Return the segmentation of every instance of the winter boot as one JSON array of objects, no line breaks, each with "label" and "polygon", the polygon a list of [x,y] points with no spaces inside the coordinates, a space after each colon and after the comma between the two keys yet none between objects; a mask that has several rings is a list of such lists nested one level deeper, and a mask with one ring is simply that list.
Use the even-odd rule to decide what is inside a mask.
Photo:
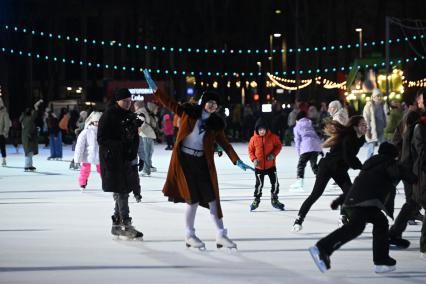
[{"label": "winter boot", "polygon": [[292,192],[304,192],[303,187],[304,183],[304,179],[302,178],[298,178],[295,183],[291,184],[290,187],[289,191]]},{"label": "winter boot", "polygon": [[315,263],[321,272],[323,272],[323,273],[329,269],[330,269],[330,261],[329,256],[318,247],[317,246],[313,246],[309,248],[309,251]]},{"label": "winter boot", "polygon": [[121,234],[122,228],[120,217],[116,215],[112,215],[114,216],[111,216],[112,220],[112,223],[111,234],[115,236],[119,236]]},{"label": "winter boot", "polygon": [[375,268],[374,272],[377,273],[387,273],[395,270],[396,268],[396,260],[390,257],[388,257],[388,258],[382,261],[378,262],[375,263]]},{"label": "winter boot", "polygon": [[132,218],[130,217],[126,218],[128,219],[123,220],[123,229],[120,233],[120,236],[123,236],[128,238],[129,239],[142,239],[143,235],[143,233],[139,231],[136,230],[132,224]]},{"label": "winter boot", "polygon": [[6,160],[6,158],[3,158],[2,160],[2,164],[0,164],[4,167],[7,165]]},{"label": "winter boot", "polygon": [[301,216],[298,216],[295,220],[291,231],[294,232],[298,232],[302,230],[303,228],[302,224],[304,220]]},{"label": "winter boot", "polygon": [[186,245],[186,247],[190,248],[190,247],[199,249],[200,250],[206,250],[205,243],[200,240],[195,234],[195,230],[189,230],[191,231],[187,232],[185,239]]},{"label": "winter boot", "polygon": [[230,249],[237,249],[237,245],[230,239],[228,238],[227,233],[227,229],[220,229],[217,235],[216,240],[216,244],[217,248],[221,248],[224,247]]},{"label": "winter boot", "polygon": [[273,196],[271,199],[271,205],[275,208],[280,210],[283,211],[285,207],[286,206],[279,201],[277,196]]},{"label": "winter boot", "polygon": [[253,211],[259,207],[260,199],[261,198],[255,198],[250,206],[250,211]]},{"label": "winter boot", "polygon": [[410,245],[410,241],[402,238],[400,237],[391,237],[393,236],[389,237],[389,242],[390,248],[403,249],[407,249]]}]

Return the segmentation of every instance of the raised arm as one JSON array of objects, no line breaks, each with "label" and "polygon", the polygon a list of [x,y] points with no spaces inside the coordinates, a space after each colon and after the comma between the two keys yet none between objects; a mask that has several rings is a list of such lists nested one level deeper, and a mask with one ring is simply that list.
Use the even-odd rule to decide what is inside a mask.
[{"label": "raised arm", "polygon": [[158,88],[154,95],[161,103],[164,107],[178,115],[179,117],[182,116],[183,112],[184,112],[183,108],[172,98],[167,95],[164,91],[159,88]]}]

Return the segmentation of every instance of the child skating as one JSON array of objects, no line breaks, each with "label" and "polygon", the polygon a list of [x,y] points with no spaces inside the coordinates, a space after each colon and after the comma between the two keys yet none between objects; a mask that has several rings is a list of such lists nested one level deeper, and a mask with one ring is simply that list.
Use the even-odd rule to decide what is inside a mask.
[{"label": "child skating", "polygon": [[265,175],[268,175],[271,185],[271,203],[273,207],[284,211],[284,205],[278,200],[279,186],[275,161],[282,148],[281,142],[278,136],[272,133],[269,129],[266,122],[261,118],[256,122],[254,133],[249,142],[248,150],[250,159],[253,163],[255,167],[255,171],[256,181],[254,195],[255,198],[250,207],[251,211],[255,210],[259,205],[261,198]]},{"label": "child skating", "polygon": [[81,163],[79,178],[79,183],[81,190],[85,189],[87,185],[88,179],[90,175],[91,169],[91,165],[95,165],[98,173],[100,173],[99,156],[99,146],[97,141],[98,123],[102,113],[100,112],[93,111],[86,120],[84,128],[78,136],[74,154],[74,163]]}]

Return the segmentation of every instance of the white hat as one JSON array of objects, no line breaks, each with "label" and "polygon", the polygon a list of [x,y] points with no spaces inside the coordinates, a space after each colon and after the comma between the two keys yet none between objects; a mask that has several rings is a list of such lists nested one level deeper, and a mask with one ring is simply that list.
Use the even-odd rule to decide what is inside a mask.
[{"label": "white hat", "polygon": [[102,112],[93,111],[87,118],[85,121],[85,128],[86,128],[93,122],[97,122],[99,121],[101,116],[102,116]]},{"label": "white hat", "polygon": [[383,96],[379,89],[377,88],[375,88],[374,90],[373,88],[372,97],[377,96]]}]

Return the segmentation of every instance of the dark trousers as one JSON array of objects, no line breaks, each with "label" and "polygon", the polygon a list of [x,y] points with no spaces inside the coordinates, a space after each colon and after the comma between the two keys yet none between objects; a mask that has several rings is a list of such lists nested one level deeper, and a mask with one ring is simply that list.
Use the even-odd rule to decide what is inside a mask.
[{"label": "dark trousers", "polygon": [[0,148],[2,157],[5,158],[6,156],[6,149],[5,145],[6,141],[5,136],[1,135],[0,136]]},{"label": "dark trousers", "polygon": [[366,223],[373,223],[373,260],[376,265],[381,265],[385,260],[389,258],[388,222],[387,218],[381,211],[381,210],[375,207],[358,207],[356,208],[351,208],[349,223],[343,226],[317,242],[317,246],[322,250],[329,255],[346,243],[358,237],[364,230],[366,226]]},{"label": "dark trousers", "polygon": [[308,152],[300,155],[297,167],[297,178],[304,178],[305,168],[307,164],[309,160],[313,173],[316,175],[318,171],[318,166],[317,162],[318,152]]},{"label": "dark trousers", "polygon": [[114,215],[117,216],[122,217],[120,218],[124,221],[129,219],[129,207],[128,202],[129,194],[127,193],[114,193],[113,196],[115,202]]},{"label": "dark trousers", "polygon": [[256,182],[255,186],[254,197],[259,199],[262,195],[262,191],[264,184],[264,179],[265,175],[268,175],[271,185],[271,198],[275,198],[278,196],[279,190],[279,185],[277,175],[276,167],[271,167],[273,168],[265,169],[266,170],[255,169]]},{"label": "dark trousers", "polygon": [[308,197],[303,203],[299,211],[299,216],[304,219],[311,207],[322,195],[330,179],[332,178],[342,190],[345,195],[350,188],[352,183],[346,169],[336,169],[335,165],[332,165],[333,161],[327,161],[326,158],[320,161],[317,174],[315,183],[313,189],[311,193]]},{"label": "dark trousers", "polygon": [[173,139],[173,135],[166,135],[165,137],[166,139],[167,147],[172,148],[173,148],[174,144]]}]

